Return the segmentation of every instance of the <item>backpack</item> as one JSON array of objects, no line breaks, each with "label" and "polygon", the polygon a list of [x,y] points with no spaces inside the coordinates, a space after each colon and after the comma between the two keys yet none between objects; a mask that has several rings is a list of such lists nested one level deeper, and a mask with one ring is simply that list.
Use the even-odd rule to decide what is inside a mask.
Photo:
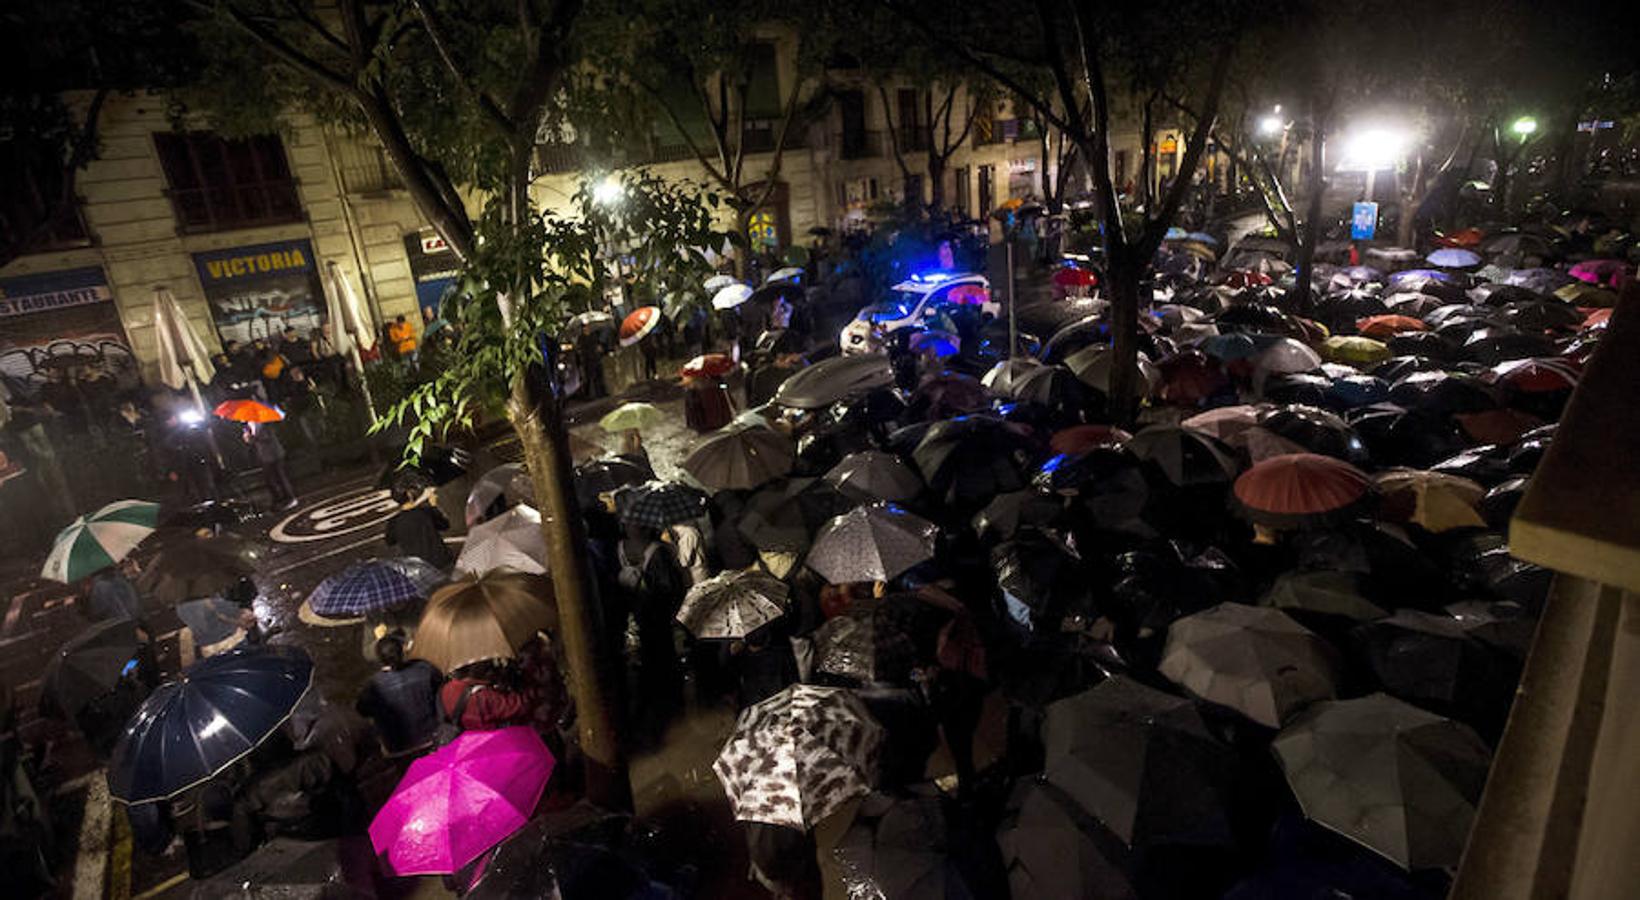
[{"label": "backpack", "polygon": [[660,543],[651,543],[645,550],[640,562],[634,563],[630,561],[625,550],[625,543],[617,543],[617,555],[620,568],[617,577],[617,582],[625,591],[634,592],[641,590],[645,584],[645,573],[656,552],[660,549]]},{"label": "backpack", "polygon": [[446,717],[441,710],[440,721],[434,735],[435,745],[441,747],[453,742],[464,730],[460,724],[470,697],[483,688],[482,684],[474,683],[466,686],[457,701],[453,712]]}]

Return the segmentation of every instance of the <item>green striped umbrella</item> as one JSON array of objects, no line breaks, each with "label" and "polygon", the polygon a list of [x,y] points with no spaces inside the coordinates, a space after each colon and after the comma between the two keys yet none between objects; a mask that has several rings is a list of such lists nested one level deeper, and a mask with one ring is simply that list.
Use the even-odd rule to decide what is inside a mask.
[{"label": "green striped umbrella", "polygon": [[59,533],[41,571],[41,577],[67,583],[74,582],[120,561],[157,527],[159,504],[137,500],[122,500],[109,504],[90,514],[80,517]]}]

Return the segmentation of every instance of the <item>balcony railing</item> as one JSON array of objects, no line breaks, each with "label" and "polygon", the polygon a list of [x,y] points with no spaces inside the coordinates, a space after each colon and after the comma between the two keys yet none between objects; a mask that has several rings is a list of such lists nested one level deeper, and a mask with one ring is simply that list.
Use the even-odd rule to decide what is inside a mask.
[{"label": "balcony railing", "polygon": [[388,159],[384,149],[376,144],[358,141],[343,141],[334,147],[345,190],[352,194],[370,194],[402,189],[403,185],[398,173]]}]

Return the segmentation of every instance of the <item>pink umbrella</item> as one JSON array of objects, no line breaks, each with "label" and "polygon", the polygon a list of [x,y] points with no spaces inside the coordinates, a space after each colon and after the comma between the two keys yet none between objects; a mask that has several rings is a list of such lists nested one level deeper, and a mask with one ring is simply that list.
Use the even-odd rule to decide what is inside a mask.
[{"label": "pink umbrella", "polygon": [[1623,282],[1628,276],[1630,268],[1626,262],[1616,259],[1593,259],[1577,263],[1570,268],[1569,273],[1572,277],[1587,283],[1614,288],[1621,288]]},{"label": "pink umbrella", "polygon": [[523,725],[496,730],[463,732],[455,741],[414,762],[368,829],[373,846],[397,876],[453,873],[525,825],[534,811],[556,762],[535,731]]}]

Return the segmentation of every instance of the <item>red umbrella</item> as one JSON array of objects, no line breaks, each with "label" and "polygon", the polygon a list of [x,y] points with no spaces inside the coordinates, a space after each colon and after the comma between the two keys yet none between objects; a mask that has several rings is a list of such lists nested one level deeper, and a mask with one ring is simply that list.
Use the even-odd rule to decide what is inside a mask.
[{"label": "red umbrella", "polygon": [[1578,307],[1586,316],[1579,330],[1587,330],[1607,327],[1612,312],[1612,308],[1588,308]]},{"label": "red umbrella", "polygon": [[1161,374],[1161,384],[1157,395],[1163,403],[1192,408],[1199,407],[1203,401],[1223,391],[1229,384],[1228,377],[1213,360],[1199,351],[1188,350],[1162,360],[1157,364]]},{"label": "red umbrella", "polygon": [[1273,279],[1267,274],[1251,270],[1237,269],[1230,272],[1226,275],[1223,284],[1228,287],[1238,289],[1267,286],[1273,284]]},{"label": "red umbrella", "polygon": [[282,421],[286,416],[278,407],[246,399],[223,401],[214,410],[214,414],[218,417],[234,421],[250,423],[266,423]]},{"label": "red umbrella", "polygon": [[1572,360],[1553,358],[1536,358],[1510,361],[1494,366],[1489,372],[1489,380],[1500,386],[1524,393],[1549,393],[1576,388],[1582,367]]},{"label": "red umbrella", "polygon": [[1399,334],[1411,332],[1429,331],[1427,324],[1419,319],[1403,315],[1387,314],[1363,318],[1356,322],[1357,331],[1362,335],[1381,340],[1386,340]]},{"label": "red umbrella", "polygon": [[1371,477],[1353,465],[1331,457],[1307,452],[1272,457],[1257,463],[1236,479],[1234,495],[1243,513],[1254,522],[1272,527],[1289,528],[1318,525],[1350,512],[1371,493]]},{"label": "red umbrella", "polygon": [[1052,277],[1053,284],[1064,288],[1081,288],[1098,286],[1097,274],[1090,270],[1072,267],[1065,267],[1056,271]]},{"label": "red umbrella", "polygon": [[1116,446],[1131,439],[1132,435],[1121,429],[1110,425],[1084,424],[1064,429],[1054,434],[1050,439],[1049,446],[1054,454],[1080,455],[1100,447]]},{"label": "red umbrella", "polygon": [[1453,417],[1470,440],[1479,444],[1512,444],[1526,432],[1543,424],[1543,420],[1524,412],[1512,409],[1495,409],[1472,413],[1459,413]]},{"label": "red umbrella", "polygon": [[1440,247],[1473,248],[1478,246],[1484,238],[1484,233],[1476,228],[1470,227],[1448,234],[1437,234],[1434,238],[1434,244]]},{"label": "red umbrella", "polygon": [[719,378],[734,369],[735,364],[731,357],[723,353],[710,353],[693,358],[681,367],[680,376],[687,378]]},{"label": "red umbrella", "polygon": [[659,307],[647,306],[636,309],[622,321],[619,331],[619,344],[623,347],[634,345],[653,331],[660,322],[662,315]]}]

